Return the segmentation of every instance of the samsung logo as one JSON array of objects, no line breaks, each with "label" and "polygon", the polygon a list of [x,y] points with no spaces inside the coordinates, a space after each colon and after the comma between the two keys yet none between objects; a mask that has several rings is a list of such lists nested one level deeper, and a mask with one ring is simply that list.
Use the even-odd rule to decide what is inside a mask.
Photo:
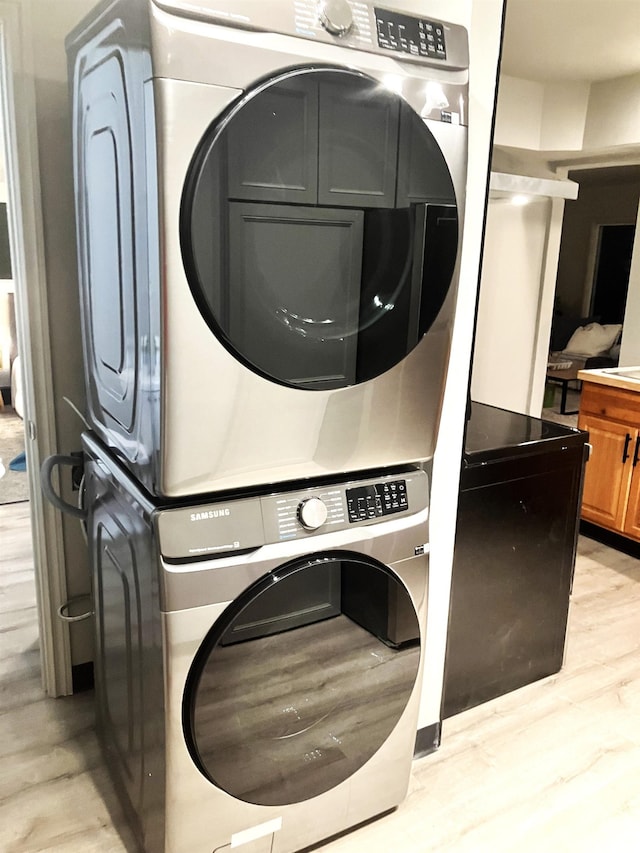
[{"label": "samsung logo", "polygon": [[214,509],[206,511],[191,513],[190,518],[191,522],[196,522],[205,520],[230,516],[231,513],[229,508],[224,508],[222,509]]}]

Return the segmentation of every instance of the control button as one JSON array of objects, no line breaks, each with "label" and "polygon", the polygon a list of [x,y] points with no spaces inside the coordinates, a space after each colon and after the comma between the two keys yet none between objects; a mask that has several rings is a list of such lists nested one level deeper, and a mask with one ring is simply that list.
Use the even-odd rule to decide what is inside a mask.
[{"label": "control button", "polygon": [[304,528],[308,530],[315,530],[322,526],[327,519],[328,511],[325,503],[319,498],[312,497],[302,501],[299,505],[297,513],[299,521]]},{"label": "control button", "polygon": [[318,5],[318,12],[320,23],[330,34],[338,36],[344,36],[352,29],[353,23],[353,18],[351,9],[347,0],[322,0]]}]

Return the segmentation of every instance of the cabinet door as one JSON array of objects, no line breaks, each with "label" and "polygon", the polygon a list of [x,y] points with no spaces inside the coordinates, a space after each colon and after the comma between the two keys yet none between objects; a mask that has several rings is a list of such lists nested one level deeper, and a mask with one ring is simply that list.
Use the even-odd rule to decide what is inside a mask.
[{"label": "cabinet door", "polygon": [[625,426],[612,421],[586,415],[580,417],[579,427],[588,431],[592,451],[586,470],[581,514],[584,519],[608,528],[619,530],[623,529],[625,509],[630,480],[633,470],[630,460],[623,462],[625,447],[633,453],[633,446],[631,442],[635,441],[636,431]]},{"label": "cabinet door", "polygon": [[317,199],[318,112],[317,85],[306,85],[306,81],[293,79],[259,92],[259,96],[252,97],[234,117],[227,130],[229,198],[259,201],[305,203],[315,203]]},{"label": "cabinet door", "polygon": [[640,432],[636,432],[633,460],[631,464],[633,472],[630,486],[629,497],[625,519],[624,533],[629,536],[634,538],[640,540]]},{"label": "cabinet door", "polygon": [[397,191],[396,203],[398,207],[407,207],[411,204],[419,203],[444,204],[455,205],[455,194],[450,174],[442,153],[435,139],[425,129],[415,114],[405,110],[401,116],[399,132]]},{"label": "cabinet door", "polygon": [[316,388],[355,384],[356,375],[357,335],[353,333],[358,327],[363,225],[363,211],[342,208],[328,209],[298,206],[233,202],[229,207],[229,288],[226,300],[229,306],[228,330],[238,352],[254,367],[291,385]]},{"label": "cabinet door", "polygon": [[375,208],[394,207],[396,192],[396,168],[398,145],[399,100],[393,94],[378,90],[373,98],[370,82],[363,80],[359,88],[349,77],[342,80],[324,81],[320,84],[319,105],[319,157],[318,200],[321,205]]}]

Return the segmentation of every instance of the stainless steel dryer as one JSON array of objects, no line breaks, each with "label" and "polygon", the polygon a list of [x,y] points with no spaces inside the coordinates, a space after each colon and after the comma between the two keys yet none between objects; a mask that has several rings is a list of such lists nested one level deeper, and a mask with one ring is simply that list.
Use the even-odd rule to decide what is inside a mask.
[{"label": "stainless steel dryer", "polygon": [[398,806],[406,794],[414,748],[423,665],[428,579],[427,533],[428,490],[426,473],[413,467],[377,478],[340,482],[190,505],[152,501],[92,434],[85,434],[87,507],[96,607],[96,682],[99,730],[118,789],[146,853],[210,853],[230,846],[246,853],[291,853]]},{"label": "stainless steel dryer", "polygon": [[173,497],[422,462],[433,455],[453,318],[466,169],[468,53],[466,30],[429,17],[405,14],[395,0],[379,5],[355,0],[198,0],[109,0],[68,37],[67,45],[72,78],[77,219],[89,423],[151,493]]}]

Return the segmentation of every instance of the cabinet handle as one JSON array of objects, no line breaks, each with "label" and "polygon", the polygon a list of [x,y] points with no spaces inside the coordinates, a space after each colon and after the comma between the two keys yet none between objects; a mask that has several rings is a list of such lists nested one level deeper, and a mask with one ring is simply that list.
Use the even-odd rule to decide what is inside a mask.
[{"label": "cabinet handle", "polygon": [[634,455],[633,464],[634,468],[640,461],[640,433],[636,439]]},{"label": "cabinet handle", "polygon": [[622,458],[622,463],[625,464],[630,455],[628,451],[630,443],[631,443],[632,437],[628,432],[626,435],[625,441]]}]

